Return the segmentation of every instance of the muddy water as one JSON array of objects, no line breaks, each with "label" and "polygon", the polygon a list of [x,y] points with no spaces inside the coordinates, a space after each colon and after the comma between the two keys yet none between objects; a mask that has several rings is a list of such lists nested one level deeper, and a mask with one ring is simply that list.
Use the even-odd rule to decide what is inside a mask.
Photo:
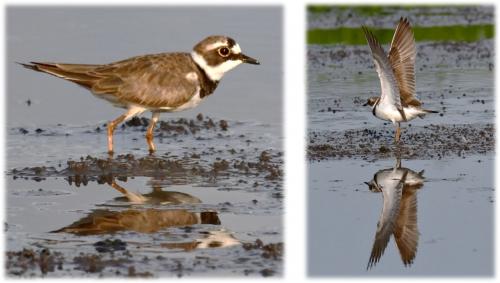
[{"label": "muddy water", "polygon": [[[469,42],[459,40],[417,40],[416,79],[416,91],[425,108],[440,112],[403,124],[402,146],[393,146],[394,126],[373,117],[370,108],[362,106],[368,97],[379,95],[380,85],[368,47],[351,43],[347,37],[342,45],[308,44],[308,149],[309,163],[308,200],[309,274],[313,276],[403,276],[407,275],[436,276],[492,276],[494,241],[493,217],[495,201],[493,172],[495,139],[494,118],[494,41],[485,37]],[[409,17],[412,24],[425,27],[430,33],[434,27],[478,25],[492,25],[492,15],[485,17],[469,17],[467,11],[473,10],[488,14],[486,7],[425,7],[387,8],[375,9],[358,7],[310,13],[308,18],[311,29],[318,28],[340,29],[344,27],[354,28],[363,24],[386,29],[394,25],[401,15]],[[399,157],[401,165],[395,165]]]},{"label": "muddy water", "polygon": [[[8,11],[7,49],[9,61],[54,60],[85,63],[108,62],[140,54],[191,49],[192,45],[205,36],[214,33],[228,34],[238,40],[244,52],[262,61],[262,66],[241,66],[225,76],[216,92],[196,110],[162,116],[155,132],[156,154],[149,156],[144,135],[148,119],[136,119],[116,129],[114,140],[116,153],[111,159],[106,153],[106,121],[119,115],[121,111],[93,97],[87,91],[52,77],[29,72],[14,64],[8,66],[7,169],[6,195],[7,203],[6,230],[7,272],[9,276],[157,277],[166,276],[280,276],[282,272],[283,235],[282,230],[283,172],[281,122],[281,10],[275,7],[213,8],[162,7],[158,8],[30,8],[10,7]],[[22,18],[28,18],[40,24],[36,33]],[[234,16],[240,20],[234,25],[226,25]],[[178,24],[188,20],[189,24]]]}]

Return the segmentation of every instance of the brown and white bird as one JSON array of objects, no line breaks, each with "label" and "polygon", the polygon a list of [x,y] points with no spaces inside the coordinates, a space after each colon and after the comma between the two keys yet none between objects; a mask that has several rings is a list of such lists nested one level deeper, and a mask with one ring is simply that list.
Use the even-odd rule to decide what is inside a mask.
[{"label": "brown and white bird", "polygon": [[242,63],[260,64],[257,60],[243,54],[240,47],[232,38],[225,36],[209,36],[194,46],[192,53],[166,53],[138,56],[109,64],[99,65],[32,62],[28,64],[21,64],[26,68],[37,71],[44,72],[75,83],[89,90],[97,97],[108,101],[115,106],[127,109],[125,113],[109,123],[107,127],[108,141],[108,152],[113,154],[113,132],[117,125],[147,110],[152,111],[152,118],[147,129],[146,138],[150,152],[154,152],[156,148],[153,142],[153,130],[161,112],[176,112],[192,108],[198,105],[204,98],[213,93],[224,74]]},{"label": "brown and white bird", "polygon": [[402,167],[400,159],[397,159],[396,164],[393,168],[385,169],[381,170],[376,173],[371,181],[366,183],[372,192],[382,192],[383,196],[383,208],[379,219],[371,253],[367,269],[373,267],[381,258],[388,244],[391,235],[393,235],[402,260],[405,266],[412,264],[416,255],[419,237],[419,233],[417,223],[417,190],[423,186],[424,179],[423,175],[424,171],[416,172],[410,169]]},{"label": "brown and white bird", "polygon": [[364,106],[368,105],[372,106],[372,111],[373,115],[380,119],[390,121],[396,126],[395,143],[399,143],[401,132],[400,127],[400,123],[409,121],[418,117],[422,118],[428,113],[439,113],[435,111],[423,109],[419,100],[415,98],[415,65],[416,53],[414,36],[409,21],[405,18],[401,18],[396,28],[390,47],[388,55],[373,34],[364,25],[362,28],[370,48],[381,85],[381,95],[378,97],[370,97]]}]

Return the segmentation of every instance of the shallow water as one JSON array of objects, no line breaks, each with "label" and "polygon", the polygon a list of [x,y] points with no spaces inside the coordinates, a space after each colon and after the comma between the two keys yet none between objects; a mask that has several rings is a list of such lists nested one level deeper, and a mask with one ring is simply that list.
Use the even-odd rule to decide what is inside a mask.
[{"label": "shallow water", "polygon": [[[283,209],[281,107],[282,96],[281,11],[280,7],[180,7],[168,6],[143,8],[85,7],[11,7],[7,9],[7,60],[12,63],[7,65],[7,183],[6,249],[8,253],[7,272],[10,276],[38,277],[42,276],[127,277],[190,276],[278,276],[282,274],[282,213]],[[45,61],[84,63],[106,63],[141,54],[175,51],[189,51],[196,42],[211,34],[226,34],[236,39],[245,53],[258,59],[262,66],[241,65],[224,77],[215,93],[194,110],[162,115],[155,131],[156,154],[150,156],[147,151],[144,120],[116,128],[114,139],[115,155],[110,159],[106,152],[106,122],[120,115],[123,111],[93,97],[88,91],[56,78],[24,69],[12,62]],[[35,21],[38,29],[31,29]]]},{"label": "shallow water", "polygon": [[[264,257],[266,245],[283,243],[282,223],[283,197],[280,140],[266,131],[270,128],[253,124],[229,122],[228,130],[224,131],[219,128],[202,129],[196,133],[179,134],[159,129],[156,133],[164,137],[155,139],[160,150],[153,156],[146,155],[142,127],[127,127],[117,133],[115,141],[123,153],[110,159],[102,150],[104,139],[102,132],[96,133],[92,127],[69,128],[62,126],[38,134],[31,127],[26,135],[17,128],[10,129],[8,145],[9,150],[7,193],[7,251],[18,251],[26,248],[39,251],[43,248],[49,249],[51,254],[63,256],[63,269],[50,272],[48,276],[113,276],[120,275],[131,276],[127,269],[133,266],[135,273],[145,273],[149,276],[191,276],[242,275],[263,276],[278,275],[283,271],[281,258]],[[94,245],[106,239],[119,239],[127,244],[126,251],[114,253],[128,260],[124,264],[102,263],[103,269],[94,273],[75,263],[74,256],[82,252],[86,256],[99,255],[102,261],[110,260],[110,253],[97,253]],[[19,273],[25,276],[41,276],[36,267],[25,273],[14,264],[18,261],[13,260],[8,270],[11,275]],[[73,235],[69,226],[80,221],[97,224]],[[217,224],[200,222],[203,217],[200,213],[216,214]],[[155,190],[167,192],[158,201],[148,194]],[[256,241],[264,243],[256,248],[247,247]],[[142,195],[153,200],[142,204]],[[115,180],[119,187],[112,188],[110,181]],[[99,225],[98,219],[113,219]],[[69,229],[56,234],[50,232],[65,228]],[[198,222],[181,222],[187,217]],[[165,218],[165,225],[153,224]],[[132,194],[127,199],[122,188]],[[210,118],[194,123],[201,125]],[[152,224],[141,228],[143,222]],[[169,260],[157,259],[158,255]],[[207,259],[200,263],[198,258]],[[151,259],[144,263],[143,258]],[[179,271],[178,264],[184,267]]]},{"label": "shallow water", "polygon": [[416,191],[417,210],[416,214],[419,236],[416,254],[413,263],[405,267],[401,259],[393,234],[379,263],[367,271],[367,267],[383,203],[382,193],[372,193],[364,182],[369,182],[379,170],[394,167],[395,160],[383,160],[372,162],[343,160],[312,162],[309,167],[308,211],[309,249],[308,273],[315,276],[401,276],[408,275],[431,276],[492,276],[494,268],[494,229],[493,222],[494,212],[493,157],[476,156],[465,159],[429,160],[402,160],[402,166],[417,172],[424,170],[423,175],[425,179],[422,187]]},{"label": "shallow water", "polygon": [[[241,245],[259,238],[265,243],[281,241],[281,219],[279,202],[272,201],[267,192],[257,189],[253,192],[247,192],[241,189],[225,189],[217,186],[207,187],[192,185],[175,185],[161,186],[163,180],[155,180],[153,189],[151,185],[152,179],[141,177],[130,179],[126,182],[116,180],[119,185],[132,193],[149,196],[152,202],[131,204],[116,190],[109,185],[91,182],[86,186],[77,187],[69,185],[64,178],[51,177],[36,183],[30,180],[12,180],[8,182],[10,192],[7,198],[9,204],[7,222],[7,240],[9,250],[18,250],[28,247],[42,247],[61,252],[68,260],[62,270],[49,276],[73,275],[71,259],[78,253],[96,253],[95,242],[104,239],[119,239],[127,244],[127,250],[133,254],[133,261],[128,265],[133,265],[137,271],[150,271],[156,276],[172,275],[172,269],[154,267],[158,262],[152,260],[152,265],[142,262],[142,258],[147,257],[153,259],[158,255],[183,259],[184,265],[189,266],[189,257],[206,256],[216,260],[217,274],[238,275],[245,269],[253,269],[257,272],[264,268],[258,265],[238,263],[239,257],[245,257],[249,260],[260,260],[260,254],[245,253]],[[201,273],[212,274],[207,266],[200,265],[184,272],[183,276]],[[270,261],[261,265],[278,269],[279,262]],[[211,218],[204,220],[200,214],[211,214]],[[112,273],[114,267],[108,267],[104,274]],[[51,232],[61,229],[66,229],[60,233]],[[147,195],[156,189],[156,195]]]},{"label": "shallow water", "polygon": [[[422,119],[416,119],[402,125],[402,146],[393,146],[394,125],[374,118],[369,107],[362,106],[370,96],[379,96],[380,84],[367,45],[308,45],[308,129],[309,133],[308,222],[308,274],[315,277],[340,276],[493,276],[494,226],[494,123],[494,40],[482,39],[473,42],[430,40],[416,42],[416,93],[424,108],[439,111]],[[362,24],[372,28],[393,28],[400,16],[408,16],[412,24],[424,27],[430,31],[435,27],[441,29],[452,26],[491,25],[493,16],[486,7],[416,7],[382,8],[373,10],[347,7],[323,9],[308,14],[309,28],[330,28],[334,30],[347,27],[355,33]],[[423,176],[423,183],[411,185],[404,180],[421,172]],[[395,168],[396,155],[402,160],[402,169]],[[390,171],[395,177],[383,179]],[[474,15],[468,16],[468,11],[477,11]],[[416,242],[416,250],[409,249]]]}]

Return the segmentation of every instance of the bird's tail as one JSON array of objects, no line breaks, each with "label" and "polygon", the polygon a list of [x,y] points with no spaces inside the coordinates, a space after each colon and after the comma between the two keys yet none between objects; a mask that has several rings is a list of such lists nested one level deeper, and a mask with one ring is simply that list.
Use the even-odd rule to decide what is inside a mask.
[{"label": "bird's tail", "polygon": [[439,113],[438,111],[423,109],[420,110],[424,113],[418,115],[419,118],[424,118],[426,114],[431,113]]},{"label": "bird's tail", "polygon": [[85,87],[90,87],[92,82],[99,78],[94,75],[90,74],[90,71],[94,70],[100,66],[98,65],[76,64],[43,63],[41,62],[30,62],[30,64],[22,63],[17,63],[28,69],[40,72],[48,73],[48,74],[71,81],[81,85]]}]

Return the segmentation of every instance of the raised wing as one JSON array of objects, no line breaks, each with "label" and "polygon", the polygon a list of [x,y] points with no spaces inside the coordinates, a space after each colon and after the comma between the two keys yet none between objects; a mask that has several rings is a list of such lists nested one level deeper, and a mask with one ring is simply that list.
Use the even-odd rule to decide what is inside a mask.
[{"label": "raised wing", "polygon": [[397,109],[402,109],[398,86],[396,80],[391,64],[379,42],[371,32],[367,28],[363,26],[362,28],[372,53],[377,72],[381,83],[381,98],[380,103],[384,103],[396,105]]},{"label": "raised wing", "polygon": [[395,31],[391,44],[388,57],[390,63],[398,85],[401,98],[401,103],[405,106],[411,105],[412,106],[419,106],[422,104],[414,97],[415,93],[415,72],[414,68],[415,64],[416,52],[414,36],[409,21],[405,18],[401,18]]}]

